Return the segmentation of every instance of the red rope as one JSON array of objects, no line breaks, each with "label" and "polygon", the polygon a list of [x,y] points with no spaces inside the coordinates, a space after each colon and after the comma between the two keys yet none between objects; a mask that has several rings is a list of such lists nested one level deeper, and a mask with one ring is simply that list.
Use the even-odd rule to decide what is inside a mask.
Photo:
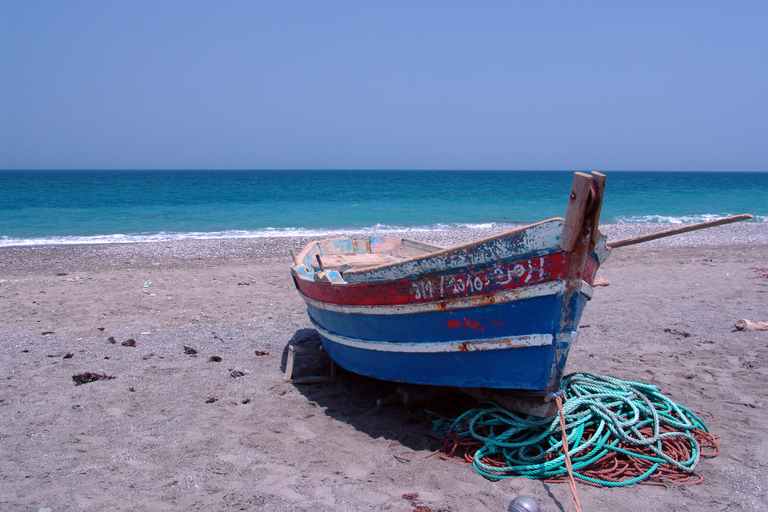
[{"label": "red rope", "polygon": [[582,512],[576,489],[569,451],[566,429],[566,425],[562,405],[562,398],[560,394],[556,394],[555,398],[559,413],[559,420],[562,436],[562,451],[564,455],[567,469],[570,488],[573,496],[576,512]]},{"label": "red rope", "polygon": [[[633,479],[647,472],[653,463],[644,459],[611,451],[588,466],[579,470],[580,476],[614,482],[620,482]],[[482,442],[470,436],[461,437],[457,432],[444,437],[444,444],[438,455],[441,459],[473,464],[475,453],[483,446]],[[675,486],[700,484],[704,479],[698,472],[688,473],[670,464],[661,464],[648,478],[638,482],[645,485]],[[668,437],[661,440],[663,451],[679,462],[687,461],[692,455],[690,446],[682,437]],[[690,432],[700,445],[702,458],[713,458],[719,454],[719,448],[716,441],[717,437],[700,429],[696,429]],[[633,445],[622,441],[617,443],[617,447],[633,453],[651,456],[656,456],[648,447]],[[502,454],[483,457],[481,461],[489,466],[504,467],[507,463]],[[570,479],[566,476],[548,478],[546,482],[564,482]],[[603,486],[574,475],[574,480],[598,487]],[[642,435],[652,436],[652,427],[640,429]],[[672,432],[672,428],[662,426],[660,432]],[[584,437],[589,437],[593,432],[585,431]]]}]

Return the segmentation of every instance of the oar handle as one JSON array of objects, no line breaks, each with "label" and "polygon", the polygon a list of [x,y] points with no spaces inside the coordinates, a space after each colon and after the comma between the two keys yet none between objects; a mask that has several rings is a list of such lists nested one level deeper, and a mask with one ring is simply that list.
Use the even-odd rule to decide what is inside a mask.
[{"label": "oar handle", "polygon": [[613,249],[617,248],[641,243],[657,239],[697,230],[708,228],[731,223],[754,218],[752,214],[744,214],[733,216],[713,221],[704,222],[680,227],[658,232],[625,239],[606,244],[609,249]]}]

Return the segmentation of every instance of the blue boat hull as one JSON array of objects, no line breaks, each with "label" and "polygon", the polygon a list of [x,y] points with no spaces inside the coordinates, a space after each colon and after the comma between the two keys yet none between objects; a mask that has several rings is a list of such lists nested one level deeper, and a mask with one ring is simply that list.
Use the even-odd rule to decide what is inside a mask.
[{"label": "blue boat hull", "polygon": [[[571,299],[568,310],[572,313],[564,323],[561,317],[564,295],[560,293],[487,306],[441,311],[397,314],[383,308],[367,308],[365,313],[350,313],[339,307],[337,311],[331,311],[309,301],[308,312],[330,357],[342,367],[363,375],[390,381],[418,384],[478,388],[509,389],[550,392],[562,377],[569,348],[577,337],[576,327],[589,297],[584,293],[576,293]],[[384,309],[384,314],[372,313],[377,309]],[[446,329],[447,324],[456,327]]]},{"label": "blue boat hull", "polygon": [[560,317],[555,318],[553,312],[563,310],[562,295],[551,295],[475,308],[400,314],[387,314],[363,313],[353,314],[337,311],[330,311],[308,304],[308,313],[314,322],[329,331],[347,337],[364,339],[371,342],[386,341],[409,343],[434,343],[459,340],[468,341],[507,336],[517,336],[533,334],[556,334]]},{"label": "blue boat hull", "polygon": [[362,375],[390,381],[417,384],[477,388],[509,389],[509,382],[515,382],[513,389],[537,390],[546,391],[553,378],[560,379],[550,371],[554,366],[555,353],[552,346],[543,346],[467,352],[412,353],[380,352],[340,344],[320,334],[325,349],[333,360],[342,367]]}]

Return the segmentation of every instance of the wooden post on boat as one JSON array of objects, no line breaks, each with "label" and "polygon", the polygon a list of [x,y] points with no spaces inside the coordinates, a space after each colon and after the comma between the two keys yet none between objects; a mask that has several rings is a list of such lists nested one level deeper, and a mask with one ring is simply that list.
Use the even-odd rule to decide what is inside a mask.
[{"label": "wooden post on boat", "polygon": [[[561,250],[570,255],[569,267],[565,285],[563,308],[557,332],[563,335],[575,331],[574,319],[575,315],[573,297],[581,290],[583,273],[589,251],[594,249],[598,233],[598,227],[606,178],[604,174],[595,172],[590,175],[579,172],[575,172],[566,215],[564,220],[560,246]],[[570,343],[556,338],[553,343],[556,371],[560,374],[564,371],[564,367]],[[559,374],[554,380],[559,386]]]},{"label": "wooden post on boat", "polygon": [[580,172],[575,172],[573,181],[566,214],[564,221],[562,236],[560,246],[564,252],[573,252],[582,237],[585,217],[589,203],[592,178],[590,175]]},{"label": "wooden post on boat", "polygon": [[599,219],[601,211],[606,179],[604,174],[597,172],[593,172],[589,175],[579,172],[575,173],[564,223],[560,247],[565,252],[574,252],[582,238],[588,241],[588,251],[594,250],[598,231]]},{"label": "wooden post on boat", "polygon": [[591,218],[589,245],[588,250],[594,252],[599,231],[599,222],[604,194],[606,178],[604,174],[594,171],[591,173],[592,177],[591,191],[593,192],[590,204],[588,207],[588,212]]},{"label": "wooden post on boat", "polygon": [[[594,249],[598,233],[598,228],[606,177],[601,173],[594,172],[590,175],[579,172],[575,172],[572,187],[562,233],[560,247],[563,252],[570,253],[569,271],[566,280],[566,288],[565,296],[566,304],[570,296],[580,288],[583,271],[588,252]],[[569,308],[565,307],[562,322],[568,322]]]}]

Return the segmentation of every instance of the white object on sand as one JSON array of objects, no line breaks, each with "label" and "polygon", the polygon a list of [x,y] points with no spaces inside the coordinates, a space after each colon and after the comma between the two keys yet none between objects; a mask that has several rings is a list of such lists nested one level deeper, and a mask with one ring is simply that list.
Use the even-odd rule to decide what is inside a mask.
[{"label": "white object on sand", "polygon": [[738,330],[745,331],[768,331],[768,322],[752,322],[746,319],[742,319],[737,321],[734,325]]}]

